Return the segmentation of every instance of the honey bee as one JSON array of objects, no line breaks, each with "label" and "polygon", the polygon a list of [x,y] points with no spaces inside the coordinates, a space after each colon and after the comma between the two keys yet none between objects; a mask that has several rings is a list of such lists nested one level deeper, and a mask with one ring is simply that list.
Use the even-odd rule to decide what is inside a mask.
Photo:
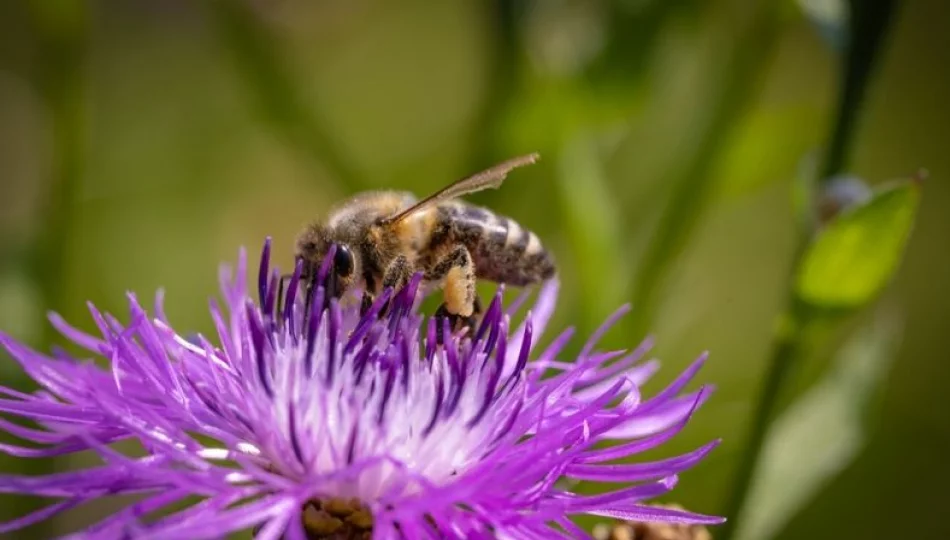
[{"label": "honey bee", "polygon": [[339,297],[356,285],[363,288],[362,308],[364,312],[371,306],[376,296],[389,286],[397,290],[406,285],[416,271],[423,274],[423,285],[443,289],[443,302],[436,312],[436,317],[448,317],[455,331],[465,325],[472,328],[481,309],[475,290],[476,279],[482,279],[519,286],[524,286],[546,280],[555,274],[554,260],[535,234],[511,219],[456,199],[461,196],[486,189],[498,189],[511,169],[535,163],[539,155],[531,154],[508,160],[486,170],[460,180],[421,200],[409,192],[381,191],[361,193],[331,211],[326,220],[308,225],[297,237],[295,255],[302,263],[302,275],[306,278],[315,274],[332,245],[337,245],[328,281],[328,294]]}]

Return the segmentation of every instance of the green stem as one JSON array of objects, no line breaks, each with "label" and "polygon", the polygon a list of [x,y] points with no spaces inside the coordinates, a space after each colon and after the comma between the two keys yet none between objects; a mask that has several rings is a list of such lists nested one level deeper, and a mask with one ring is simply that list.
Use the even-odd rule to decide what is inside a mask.
[{"label": "green stem", "polygon": [[758,87],[758,82],[766,66],[777,39],[779,1],[767,0],[757,4],[757,11],[748,22],[745,32],[735,43],[727,72],[721,75],[724,82],[718,101],[713,107],[713,115],[702,131],[699,149],[674,180],[671,198],[659,220],[656,237],[647,247],[632,292],[634,311],[633,328],[636,335],[645,331],[654,319],[664,292],[663,285],[677,256],[695,229],[713,190],[712,166],[729,140],[729,134],[745,110]]},{"label": "green stem", "polygon": [[[768,362],[744,448],[741,452],[736,472],[733,481],[734,488],[727,501],[724,515],[729,519],[717,532],[717,538],[725,540],[731,539],[741,522],[741,513],[745,507],[745,503],[771,422],[775,416],[782,390],[793,365],[798,361],[803,345],[803,329],[809,322],[810,317],[791,294],[786,312],[780,320],[779,327],[771,345]],[[803,251],[806,243],[802,242],[798,251]]]},{"label": "green stem", "polygon": [[514,97],[518,87],[518,74],[521,66],[519,42],[518,21],[525,4],[506,0],[494,0],[489,3],[488,12],[491,36],[489,68],[484,96],[480,110],[476,117],[472,131],[472,150],[466,170],[480,170],[496,160],[493,144],[497,139],[498,127]]},{"label": "green stem", "polygon": [[[777,333],[777,337],[771,346],[770,360],[765,379],[761,388],[758,402],[763,410],[771,411],[775,409],[780,393],[791,367],[799,355],[802,345],[801,335],[803,331],[803,325],[808,317],[802,310],[795,310],[785,316],[780,324],[781,328]],[[756,416],[750,435],[750,442],[745,449],[740,463],[745,463],[754,460],[756,456],[752,454],[753,449],[761,447],[771,418],[764,415]],[[743,479],[748,483],[751,479],[751,468],[743,471]]]},{"label": "green stem", "polygon": [[838,113],[827,150],[819,181],[823,182],[843,171],[848,161],[852,138],[864,101],[866,90],[875,65],[882,42],[895,14],[896,4],[893,0],[850,0],[852,22],[846,52],[844,78],[838,98]]},{"label": "green stem", "polygon": [[249,2],[228,0],[210,0],[209,6],[223,43],[232,56],[246,86],[256,100],[261,114],[284,139],[304,155],[316,169],[322,168],[342,182],[360,189],[369,187],[340,147],[339,142],[325,125],[325,120],[316,113],[299,92],[299,86],[283,62],[278,40],[256,14]]},{"label": "green stem", "polygon": [[[819,188],[832,177],[845,170],[856,133],[857,121],[879,50],[894,13],[895,4],[894,0],[875,0],[865,1],[851,0],[852,18],[843,81],[839,97],[836,120],[820,171],[821,175],[816,180]],[[730,540],[741,523],[742,513],[747,506],[747,498],[759,461],[770,423],[777,413],[777,405],[790,369],[797,360],[803,347],[802,330],[814,321],[814,312],[802,309],[794,294],[790,289],[783,317],[784,323],[774,338],[762,388],[754,410],[745,447],[735,474],[732,493],[728,500],[724,514],[729,520],[719,532],[719,539]],[[792,283],[796,271],[810,239],[810,232],[802,228],[788,274],[788,283]]]}]

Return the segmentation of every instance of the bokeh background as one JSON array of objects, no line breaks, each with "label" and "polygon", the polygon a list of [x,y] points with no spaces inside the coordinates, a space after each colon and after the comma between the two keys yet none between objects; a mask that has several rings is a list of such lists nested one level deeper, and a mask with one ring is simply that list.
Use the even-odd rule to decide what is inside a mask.
[{"label": "bokeh background", "polygon": [[[648,390],[658,389],[705,349],[713,354],[701,377],[719,389],[685,432],[660,452],[669,455],[721,436],[725,442],[704,463],[685,474],[669,500],[706,513],[723,512],[785,298],[797,232],[792,189],[810,158],[820,157],[836,121],[847,34],[839,26],[843,3],[815,0],[628,0],[485,2],[259,0],[254,1],[24,1],[0,2],[0,329],[42,349],[61,342],[45,325],[46,310],[57,310],[81,327],[91,328],[84,301],[121,315],[126,289],[146,296],[163,286],[169,315],[179,328],[208,331],[207,299],[215,294],[218,263],[233,260],[240,245],[256,250],[266,235],[274,236],[279,260],[289,266],[293,234],[336,201],[363,189],[398,188],[424,193],[518,153],[541,151],[542,162],[513,175],[502,190],[471,197],[537,231],[562,265],[563,292],[556,323],[589,332],[620,303],[633,301],[634,314],[607,337],[607,346],[633,346],[647,330],[656,336],[665,369]],[[753,538],[948,538],[950,337],[950,150],[950,3],[940,0],[898,1],[873,70],[850,148],[848,170],[873,185],[929,168],[917,224],[897,278],[878,301],[821,333],[804,352],[779,400],[785,409],[831,370],[843,342],[883,313],[902,328],[871,397],[862,402],[848,451],[831,461],[822,477],[768,532],[745,533]],[[784,444],[792,476],[812,468],[826,441],[841,439],[841,425]],[[76,512],[19,536],[45,538],[91,518]],[[1,456],[2,471],[26,472],[71,466],[67,461],[26,463]],[[30,388],[15,362],[0,356],[2,384]],[[6,517],[33,503],[6,497],[0,510]],[[749,512],[768,505],[768,493],[754,496]]]}]

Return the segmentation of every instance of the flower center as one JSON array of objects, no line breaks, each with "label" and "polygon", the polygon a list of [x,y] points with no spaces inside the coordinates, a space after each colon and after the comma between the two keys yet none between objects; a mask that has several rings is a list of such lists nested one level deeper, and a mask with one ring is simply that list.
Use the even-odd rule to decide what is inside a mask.
[{"label": "flower center", "polygon": [[367,540],[372,537],[373,523],[373,517],[368,507],[358,499],[328,498],[322,500],[316,499],[307,503],[303,510],[302,517],[303,525],[309,540]]}]

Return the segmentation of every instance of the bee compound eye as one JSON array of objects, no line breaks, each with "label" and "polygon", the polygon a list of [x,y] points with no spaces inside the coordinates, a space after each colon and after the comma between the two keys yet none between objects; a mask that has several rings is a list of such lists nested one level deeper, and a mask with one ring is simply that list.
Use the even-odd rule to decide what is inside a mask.
[{"label": "bee compound eye", "polygon": [[352,252],[345,246],[338,246],[334,256],[334,268],[335,272],[338,276],[345,277],[349,276],[353,271],[354,264]]}]

